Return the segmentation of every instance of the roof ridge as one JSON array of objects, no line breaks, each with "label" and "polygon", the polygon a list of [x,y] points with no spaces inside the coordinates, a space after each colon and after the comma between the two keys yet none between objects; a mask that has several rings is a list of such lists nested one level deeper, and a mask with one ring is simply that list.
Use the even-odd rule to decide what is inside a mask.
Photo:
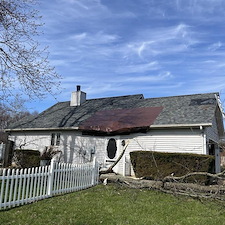
[{"label": "roof ridge", "polygon": [[[113,98],[129,97],[135,96],[133,97],[138,96],[145,98],[144,97],[144,95],[142,94],[135,94],[133,95],[128,95],[116,96],[108,97],[94,98],[86,99],[86,101],[99,100]],[[49,107],[50,108],[58,104],[63,103],[70,102],[70,100],[66,100],[68,101],[61,101],[54,104],[53,106]]]},{"label": "roof ridge", "polygon": [[[114,99],[119,98],[137,96],[143,97],[142,101],[143,100],[156,99],[169,98],[184,97],[200,95],[215,94],[219,95],[219,92],[209,92],[207,93],[201,93],[185,95],[186,94],[180,95],[168,96],[156,97],[144,98],[144,95],[142,94],[126,95],[118,96],[108,97],[96,98],[86,99],[86,101],[100,100],[114,98]],[[64,101],[58,102],[52,106],[50,108],[58,104],[70,102],[69,99],[68,101]],[[47,109],[43,111],[43,112],[47,110]]]},{"label": "roof ridge", "polygon": [[185,97],[188,96],[186,97],[191,96],[202,95],[217,94],[218,96],[219,92],[210,92],[208,93],[202,93],[194,94],[184,95],[186,94],[182,95],[178,95],[170,96],[157,97],[151,98],[152,97],[148,98],[145,98],[145,100],[154,99],[169,98],[181,97]]},{"label": "roof ridge", "polygon": [[136,96],[144,97],[144,95],[142,94],[135,94],[133,95],[126,95],[118,96],[106,97],[96,98],[88,99],[85,101],[95,100],[99,100],[113,98],[129,97]]}]

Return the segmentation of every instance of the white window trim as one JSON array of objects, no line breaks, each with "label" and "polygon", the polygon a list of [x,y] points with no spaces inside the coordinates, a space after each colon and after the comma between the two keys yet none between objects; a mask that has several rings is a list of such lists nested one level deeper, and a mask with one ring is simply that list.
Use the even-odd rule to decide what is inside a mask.
[{"label": "white window trim", "polygon": [[[50,135],[50,145],[53,146],[60,146],[61,138],[61,133],[59,132],[52,132]],[[53,136],[54,134],[54,138]]]}]

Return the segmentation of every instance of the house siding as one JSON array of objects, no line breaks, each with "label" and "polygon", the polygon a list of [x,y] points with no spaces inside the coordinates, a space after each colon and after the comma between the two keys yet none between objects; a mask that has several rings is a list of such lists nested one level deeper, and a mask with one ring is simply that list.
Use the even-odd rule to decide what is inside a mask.
[{"label": "house siding", "polygon": [[[145,134],[134,134],[125,136],[122,138],[129,140],[129,144],[124,155],[123,160],[119,161],[118,168],[119,173],[126,175],[130,175],[125,171],[129,171],[130,158],[129,153],[133,151],[149,151],[168,152],[189,153],[200,154],[204,154],[203,150],[204,148],[204,137],[203,132],[199,129],[177,129],[175,130],[170,129],[166,130],[152,130]],[[133,174],[132,169],[130,169],[132,176]]]},{"label": "house siding", "polygon": [[[210,140],[216,143],[216,145],[215,154],[214,154],[216,162],[215,163],[215,172],[217,173],[221,172],[220,163],[221,165],[221,158],[220,160],[221,155],[219,147],[220,136],[219,135],[219,129],[218,124],[216,118],[216,116],[215,115],[212,121],[212,127],[210,127],[206,128],[206,132],[207,142],[208,144]],[[209,151],[207,146],[207,154],[209,154]]]},{"label": "house siding", "polygon": [[206,129],[207,143],[210,139],[211,140],[217,143],[219,142],[219,137],[218,128],[215,116],[214,117],[212,121],[212,127],[207,127]]},{"label": "house siding", "polygon": [[11,132],[11,133],[9,137],[10,140],[15,142],[15,149],[29,149],[43,151],[45,146],[49,146],[50,144],[51,139],[50,132],[48,131],[41,131],[39,132],[32,131],[28,132]]},{"label": "house siding", "polygon": [[99,162],[102,164],[106,156],[106,150],[105,148],[107,140],[105,137],[85,136],[83,136],[81,132],[77,131],[71,131],[69,132],[63,132],[61,136],[62,142],[61,150],[63,151],[62,159],[64,162],[77,163],[81,163],[89,161],[92,159],[92,156],[96,156]]},{"label": "house siding", "polygon": [[[60,145],[56,147],[62,152],[59,159],[63,162],[74,163],[83,163],[92,160],[92,156],[96,156],[99,162],[101,167],[107,166],[105,164],[107,158],[107,153],[106,149],[108,142],[109,138],[115,138],[117,145],[117,150],[116,154],[115,159],[119,156],[120,152],[120,137],[116,136],[110,137],[96,136],[92,136],[82,135],[82,132],[78,131],[60,131],[62,132],[56,131],[61,134],[60,137]],[[29,149],[43,151],[46,146],[50,146],[51,140],[51,135],[54,131],[51,132],[47,131],[28,131],[24,132],[12,132],[9,139],[15,142],[15,149]]]},{"label": "house siding", "polygon": [[132,139],[131,140],[128,147],[128,151],[142,150],[147,151],[173,152],[187,153],[187,152],[191,153],[202,154],[203,142],[202,143],[203,137],[203,135],[200,129],[181,129],[179,130],[152,130],[145,134],[133,134],[125,137],[128,139]]},{"label": "house siding", "polygon": [[[209,134],[209,128],[205,134],[204,129],[187,129],[173,129],[161,130],[153,129],[146,133],[136,133],[128,135],[114,136],[94,136],[82,135],[82,132],[78,131],[61,131],[60,144],[59,148],[62,152],[60,158],[61,162],[78,163],[83,163],[91,160],[95,155],[102,168],[106,168],[114,162],[107,162],[107,145],[110,138],[115,138],[117,145],[117,150],[115,158],[112,161],[117,159],[123,150],[122,140],[129,141],[127,148],[123,157],[114,169],[115,172],[120,174],[127,175],[133,174],[131,165],[130,164],[130,157],[129,153],[133,151],[148,151],[171,152],[205,154],[204,150],[205,146],[206,136]],[[44,149],[44,146],[50,146],[51,132],[29,132],[21,134],[17,133],[12,133],[12,140],[16,142],[16,149],[23,143],[27,143],[21,147],[24,149],[36,149],[40,151]]]}]

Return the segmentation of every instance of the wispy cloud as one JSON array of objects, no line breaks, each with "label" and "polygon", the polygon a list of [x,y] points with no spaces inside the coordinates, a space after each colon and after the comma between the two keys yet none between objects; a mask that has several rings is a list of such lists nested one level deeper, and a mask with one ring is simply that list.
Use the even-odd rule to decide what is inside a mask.
[{"label": "wispy cloud", "polygon": [[143,93],[147,96],[160,96],[213,91],[224,88],[225,56],[224,32],[225,28],[224,22],[225,18],[225,0],[172,0],[168,1],[150,0],[103,1],[99,0],[55,0],[49,1],[41,0],[40,11],[43,16],[43,22],[45,22],[45,35],[40,37],[41,44],[49,45],[51,63],[56,67],[57,72],[64,77],[62,85],[65,90],[59,99],[65,98],[75,88],[76,84],[81,84],[83,89],[88,93],[89,98],[126,94]]},{"label": "wispy cloud", "polygon": [[104,31],[100,31],[96,33],[83,33],[72,35],[68,38],[71,40],[77,41],[81,42],[78,44],[83,45],[90,45],[107,44],[112,43],[119,40],[119,36],[114,34],[109,34],[102,32]]},{"label": "wispy cloud", "polygon": [[85,31],[84,33],[76,34],[71,36],[70,38],[77,41],[83,40],[87,37],[87,33]]},{"label": "wispy cloud", "polygon": [[115,70],[116,73],[121,74],[125,74],[140,73],[147,72],[159,69],[159,65],[157,61],[152,61],[154,62],[151,62],[143,64],[136,64],[124,66],[121,66]]},{"label": "wispy cloud", "polygon": [[173,75],[169,72],[163,72],[165,73],[161,73],[158,75],[152,75],[138,76],[130,78],[125,79],[130,82],[150,82],[147,84],[150,84],[154,82],[161,82],[173,78]]},{"label": "wispy cloud", "polygon": [[144,30],[137,35],[134,39],[135,41],[130,42],[127,46],[127,54],[131,53],[135,53],[141,58],[149,57],[153,56],[174,54],[182,52],[185,52],[199,41],[196,39],[194,32],[189,25],[182,24],[178,24],[177,26],[169,27],[162,27],[156,28],[149,30]]},{"label": "wispy cloud", "polygon": [[221,48],[223,45],[219,40],[218,42],[211,44],[208,48],[208,50],[213,51],[215,51]]},{"label": "wispy cloud", "polygon": [[213,14],[216,12],[222,12],[225,7],[225,4],[223,0],[213,0],[215,1],[210,0],[206,0],[190,1],[176,0],[175,3],[176,1],[177,10],[178,10],[184,13],[198,14]]},{"label": "wispy cloud", "polygon": [[[224,93],[225,91],[225,78],[222,76],[217,76],[215,77],[209,78],[208,76],[206,79],[206,77],[198,79],[194,79],[190,82],[186,82],[186,88],[185,88],[183,93],[191,94],[192,93],[204,93],[215,92],[219,92]],[[187,85],[188,84],[190,85]]]}]

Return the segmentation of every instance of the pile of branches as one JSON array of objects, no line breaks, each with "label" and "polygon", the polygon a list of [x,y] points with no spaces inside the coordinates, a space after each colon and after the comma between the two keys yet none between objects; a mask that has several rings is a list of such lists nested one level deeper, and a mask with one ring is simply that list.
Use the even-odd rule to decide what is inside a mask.
[{"label": "pile of branches", "polygon": [[[200,199],[215,199],[225,201],[225,171],[215,174],[208,173],[204,172],[197,172],[189,173],[183,176],[177,177],[172,176],[168,176],[160,180],[148,180],[145,178],[138,178],[124,177],[119,175],[113,174],[102,174],[100,177],[104,184],[107,184],[107,182],[113,182],[121,184],[131,188],[146,188],[150,189],[159,190],[163,192],[175,195],[180,195],[187,196]],[[215,183],[210,185],[202,185],[195,183],[189,183],[185,182],[186,179],[197,175],[208,176]]]},{"label": "pile of branches", "polygon": [[[188,173],[185,175],[178,177],[173,176],[172,174],[161,179],[157,180],[152,180],[145,177],[139,178],[126,177],[113,173],[113,169],[120,160],[124,154],[127,147],[129,143],[129,140],[124,147],[122,152],[118,158],[108,169],[104,170],[100,170],[100,179],[105,185],[109,182],[113,182],[121,184],[131,188],[146,188],[150,189],[159,190],[163,192],[176,195],[180,195],[187,196],[200,199],[204,198],[205,199],[213,198],[214,199],[225,201],[225,171],[215,174],[210,173],[206,172],[196,172]],[[199,184],[197,179],[195,180],[196,176],[202,176],[207,177],[211,184],[209,185],[205,185]],[[191,183],[187,181],[190,180],[195,181]]]}]

